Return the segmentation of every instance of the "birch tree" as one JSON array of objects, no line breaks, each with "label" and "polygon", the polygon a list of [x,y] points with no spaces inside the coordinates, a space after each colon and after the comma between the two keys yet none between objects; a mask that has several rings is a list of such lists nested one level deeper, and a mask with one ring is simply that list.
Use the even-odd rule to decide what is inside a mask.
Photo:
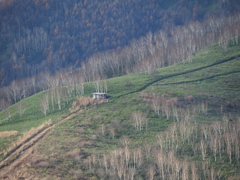
[{"label": "birch tree", "polygon": [[21,100],[20,102],[19,102],[16,104],[18,112],[19,112],[20,117],[22,117],[27,107],[27,104],[22,102]]},{"label": "birch tree", "polygon": [[131,118],[133,122],[134,127],[138,130],[140,131],[143,130],[144,124],[147,128],[147,121],[148,123],[147,117],[146,119],[147,114],[140,111],[133,111],[131,115]]},{"label": "birch tree", "polygon": [[39,104],[41,112],[46,116],[47,114],[47,110],[49,110],[49,99],[48,94],[45,94],[42,99],[41,99]]}]

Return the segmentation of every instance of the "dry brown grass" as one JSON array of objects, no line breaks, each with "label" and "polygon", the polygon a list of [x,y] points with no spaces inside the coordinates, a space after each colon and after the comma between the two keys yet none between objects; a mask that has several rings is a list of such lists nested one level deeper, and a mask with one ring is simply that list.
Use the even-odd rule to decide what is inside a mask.
[{"label": "dry brown grass", "polygon": [[38,167],[44,168],[48,168],[52,166],[47,162],[45,161],[42,161],[38,163],[37,166]]},{"label": "dry brown grass", "polygon": [[82,170],[78,169],[80,170],[76,170],[71,173],[73,174],[75,179],[80,179],[77,177],[79,177],[83,174]]},{"label": "dry brown grass", "polygon": [[73,102],[72,107],[68,110],[72,113],[77,111],[81,109],[81,108],[85,108],[84,109],[88,106],[93,105],[103,104],[102,103],[108,102],[108,100],[96,100],[91,98],[85,97],[79,97],[81,98],[77,98],[76,101]]},{"label": "dry brown grass", "polygon": [[45,177],[40,176],[40,178],[37,174],[31,173],[29,172],[29,168],[25,167],[21,167],[15,172],[13,173],[15,174],[9,174],[5,177],[3,178],[6,180],[46,180],[49,178]]},{"label": "dry brown grass", "polygon": [[47,174],[42,175],[35,171],[33,171],[33,168],[49,168],[51,167],[50,163],[47,162],[46,157],[45,158],[41,155],[39,155],[37,151],[35,149],[31,148],[26,151],[22,157],[12,164],[11,165],[4,174],[4,172],[0,172],[0,179],[13,180],[22,180],[20,179],[27,180],[42,180],[53,179],[57,179],[57,177],[52,175],[50,179]]},{"label": "dry brown grass", "polygon": [[15,167],[21,168],[26,167],[25,164],[27,158],[33,153],[33,149],[31,147],[27,152],[16,161],[12,163],[11,164],[7,169],[2,168],[5,167],[1,165],[0,180],[1,178],[6,179],[16,179],[18,178],[22,176],[17,173],[14,173],[14,176],[12,172],[17,168]]},{"label": "dry brown grass", "polygon": [[92,124],[89,122],[82,122],[80,125],[80,126],[87,127],[91,126]]},{"label": "dry brown grass", "polygon": [[77,131],[77,133],[82,134],[86,133],[85,132],[85,131],[81,126]]},{"label": "dry brown grass", "polygon": [[95,143],[91,141],[83,141],[79,143],[78,146],[81,147],[94,147],[95,145]]},{"label": "dry brown grass", "polygon": [[85,108],[88,106],[93,104],[94,103],[94,99],[85,97],[79,97],[81,98],[77,98],[76,101],[74,101],[71,108],[70,107],[70,112],[75,112],[79,110],[84,107]]},{"label": "dry brown grass", "polygon": [[66,154],[67,156],[74,157],[80,154],[81,150],[82,149],[75,149],[71,151],[70,151],[67,153]]},{"label": "dry brown grass", "polygon": [[[53,127],[52,124],[51,120],[47,122],[36,128],[32,129],[29,131],[25,133],[4,152],[4,154],[6,157],[0,164],[0,168],[1,170],[0,175],[0,179],[4,177],[9,177],[9,174],[14,174],[11,172],[14,172],[16,168],[18,168],[21,166],[27,166],[26,161],[28,157],[32,155],[34,151],[31,147],[40,139]],[[20,176],[17,175],[15,176],[10,177],[10,179],[14,179]],[[41,164],[45,166],[47,164]]]},{"label": "dry brown grass", "polygon": [[19,132],[17,131],[3,131],[5,132],[0,132],[0,138],[3,138],[8,137],[14,135],[15,135]]},{"label": "dry brown grass", "polygon": [[50,119],[49,121],[36,128],[32,128],[30,131],[26,132],[20,137],[19,137],[17,141],[12,143],[4,152],[4,156],[8,155],[10,153],[19,146],[30,140],[31,140],[31,138],[35,135],[39,133],[51,125],[52,125],[52,121]]}]

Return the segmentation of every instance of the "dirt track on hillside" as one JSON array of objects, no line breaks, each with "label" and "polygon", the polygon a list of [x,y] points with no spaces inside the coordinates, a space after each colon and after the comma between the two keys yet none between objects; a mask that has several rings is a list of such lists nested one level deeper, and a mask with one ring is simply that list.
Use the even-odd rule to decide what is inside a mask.
[{"label": "dirt track on hillside", "polygon": [[[64,116],[57,121],[53,123],[47,123],[44,125],[40,126],[39,130],[38,127],[36,132],[29,134],[32,136],[29,136],[23,141],[12,149],[6,154],[4,159],[0,162],[0,179],[13,180],[20,180],[18,179],[30,180],[34,179],[39,180],[37,179],[42,180],[42,178],[37,177],[28,173],[27,170],[29,166],[27,160],[34,156],[38,156],[38,153],[34,152],[34,148],[40,140],[46,137],[47,133],[57,125],[59,125],[65,121],[68,120],[72,119],[78,115],[84,112],[80,105],[79,108],[74,109],[76,110],[71,110],[70,114],[66,116]],[[101,104],[109,101],[104,100],[101,100],[99,101],[92,101],[91,105],[90,103],[89,106]]]},{"label": "dirt track on hillside", "polygon": [[[19,170],[16,169],[25,163],[26,163],[26,159],[34,153],[34,147],[40,140],[44,138],[49,131],[57,125],[58,125],[65,121],[73,118],[77,115],[83,111],[80,111],[72,113],[71,114],[58,120],[56,123],[53,123],[47,126],[36,133],[32,135],[25,141],[17,146],[17,147],[10,151],[0,163],[0,179],[8,179],[12,180],[19,179]],[[34,177],[29,177],[26,179],[37,179]],[[23,165],[21,169],[25,167]],[[27,178],[22,178],[25,179]]]},{"label": "dirt track on hillside", "polygon": [[[84,112],[81,110],[76,112],[71,113],[67,116],[60,119],[55,123],[53,123],[50,125],[42,129],[41,131],[34,134],[30,137],[24,142],[8,153],[5,157],[0,163],[0,179],[4,179],[15,180],[19,179],[19,174],[22,170],[16,169],[25,163],[26,163],[26,159],[34,153],[34,147],[40,140],[44,138],[49,131],[57,125],[62,124],[65,120],[69,120],[77,116],[78,114]],[[163,77],[161,77],[153,82],[150,83],[136,91],[128,93],[129,94],[141,91],[145,89],[149,86],[153,84],[162,80],[176,76],[185,74],[200,70],[205,68],[210,67],[230,61],[235,59],[239,57],[233,57],[204,67],[198,68],[181,73],[177,73],[169,76]],[[21,178],[24,179],[39,179],[28,174],[23,176],[29,178]],[[27,168],[23,166],[20,168],[22,169]],[[118,97],[120,97],[128,94],[125,94]],[[21,173],[26,173],[26,171],[25,171]],[[231,73],[235,73],[237,72],[233,72]],[[210,77],[208,78],[212,78],[214,77]],[[182,82],[177,82],[180,83]]]}]

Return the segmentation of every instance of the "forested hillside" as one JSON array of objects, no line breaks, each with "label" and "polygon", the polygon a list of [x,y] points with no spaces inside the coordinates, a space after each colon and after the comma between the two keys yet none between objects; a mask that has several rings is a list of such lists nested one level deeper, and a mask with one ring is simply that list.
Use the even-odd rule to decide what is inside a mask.
[{"label": "forested hillside", "polygon": [[[235,0],[105,0],[0,0],[0,149],[0,178],[12,180],[27,179],[75,179],[93,180],[100,179],[132,180],[136,179],[185,180],[221,180],[240,179],[240,17],[240,2]],[[108,99],[100,100],[90,98],[93,92],[106,92]]]},{"label": "forested hillside", "polygon": [[207,0],[202,1],[198,0],[193,1],[185,0],[158,1],[154,0],[145,1],[141,0],[132,1],[128,0],[121,1],[115,0],[109,0],[105,1],[101,0],[82,1],[74,0],[70,1],[58,0],[5,0],[1,3],[0,12],[0,25],[1,29],[0,44],[0,59],[1,71],[0,75],[1,86],[9,84],[12,80],[36,75],[40,72],[49,71],[53,74],[58,70],[64,67],[71,66],[76,67],[80,66],[81,62],[93,54],[111,49],[116,49],[130,44],[130,41],[134,38],[138,39],[150,32],[154,33],[160,29],[170,29],[177,25],[184,25],[191,21],[201,21],[214,14],[221,15],[225,15],[239,11],[239,1],[235,0],[224,1],[220,0],[211,1]]},{"label": "forested hillside", "polygon": [[[27,179],[48,179],[93,180],[100,179],[133,180],[137,179],[162,180],[175,179],[184,180],[227,180],[231,179],[238,180],[240,176],[240,110],[240,80],[240,45],[230,44],[227,49],[223,49],[219,44],[214,44],[196,53],[190,64],[188,59],[180,63],[158,69],[151,73],[137,73],[105,80],[68,85],[63,87],[52,86],[49,90],[43,91],[16,103],[0,113],[0,178],[12,180]],[[108,93],[109,100],[95,100],[87,97],[99,88]]]}]

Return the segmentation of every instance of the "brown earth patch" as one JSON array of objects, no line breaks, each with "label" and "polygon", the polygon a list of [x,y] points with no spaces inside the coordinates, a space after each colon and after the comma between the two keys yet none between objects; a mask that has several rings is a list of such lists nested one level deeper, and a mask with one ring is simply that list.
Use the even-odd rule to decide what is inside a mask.
[{"label": "brown earth patch", "polygon": [[17,131],[3,131],[5,132],[0,132],[0,138],[3,138],[8,137],[14,135],[15,135],[19,132]]}]

